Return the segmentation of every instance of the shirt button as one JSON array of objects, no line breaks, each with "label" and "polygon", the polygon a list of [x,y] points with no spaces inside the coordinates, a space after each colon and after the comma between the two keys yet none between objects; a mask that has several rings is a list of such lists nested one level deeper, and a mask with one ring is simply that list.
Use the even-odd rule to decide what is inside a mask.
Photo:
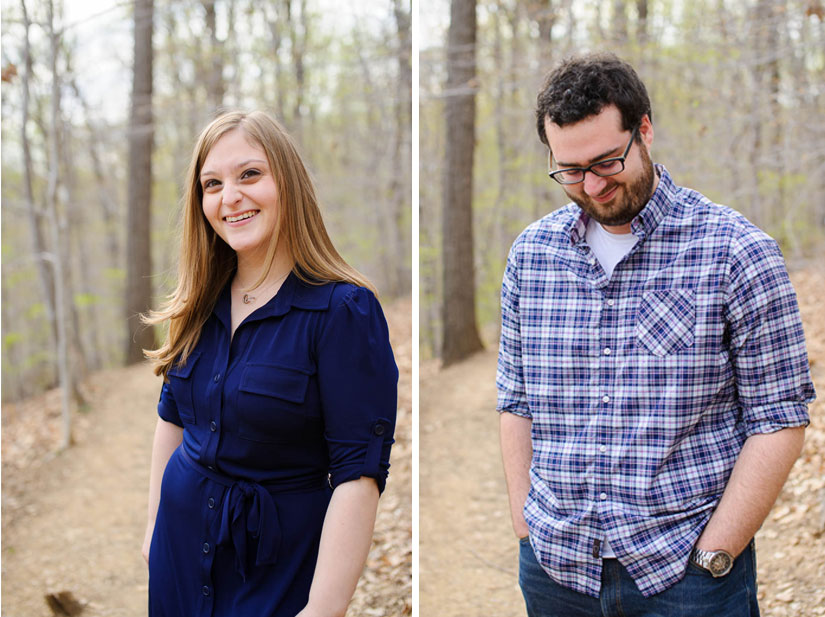
[{"label": "shirt button", "polygon": [[214,498],[210,497],[208,500],[207,504],[210,509],[214,509],[215,505],[215,501]]},{"label": "shirt button", "polygon": [[214,420],[210,422],[210,428],[212,432],[216,432],[217,428],[217,425],[215,421]]},{"label": "shirt button", "polygon": [[210,550],[210,546],[209,543],[204,543],[202,549],[204,554],[208,554]]},{"label": "shirt button", "polygon": [[209,596],[210,594],[210,588],[207,586],[203,586],[202,588],[202,592],[204,596]]},{"label": "shirt button", "polygon": [[606,395],[602,397],[603,402],[608,403],[610,401],[610,397],[607,395]]},{"label": "shirt button", "polygon": [[599,495],[599,499],[603,501],[607,499],[607,494],[603,492]]},{"label": "shirt button", "polygon": [[608,299],[607,301],[607,305],[613,307],[615,303],[614,299]]},{"label": "shirt button", "polygon": [[221,377],[220,373],[219,373],[214,376],[214,382],[217,383],[220,381],[220,377]]},{"label": "shirt button", "polygon": [[599,448],[599,450],[600,452],[605,453],[607,449],[607,448],[605,445],[601,445]]},{"label": "shirt button", "polygon": [[606,355],[610,355],[611,351],[611,350],[609,347],[605,347],[607,348],[604,348],[603,353]]},{"label": "shirt button", "polygon": [[214,471],[215,467],[210,465],[206,467],[208,468],[208,469],[212,471]]}]

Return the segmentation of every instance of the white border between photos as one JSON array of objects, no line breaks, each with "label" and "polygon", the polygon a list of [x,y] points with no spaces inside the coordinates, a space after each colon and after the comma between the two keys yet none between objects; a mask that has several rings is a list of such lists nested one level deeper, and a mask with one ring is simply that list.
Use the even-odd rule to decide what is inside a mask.
[{"label": "white border between photos", "polygon": [[418,617],[419,613],[419,419],[419,254],[419,63],[418,51],[419,47],[420,26],[418,0],[411,0],[410,6],[411,22],[411,55],[412,83],[411,96],[412,100],[411,153],[411,230],[412,316],[412,372],[411,377],[412,399],[412,485],[411,489],[412,507],[412,617]]}]

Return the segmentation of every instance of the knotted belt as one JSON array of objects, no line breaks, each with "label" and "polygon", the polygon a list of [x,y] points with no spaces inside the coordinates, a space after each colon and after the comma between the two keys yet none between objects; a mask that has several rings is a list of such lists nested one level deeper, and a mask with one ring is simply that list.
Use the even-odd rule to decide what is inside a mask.
[{"label": "knotted belt", "polygon": [[272,496],[273,493],[300,492],[308,490],[320,489],[325,486],[325,478],[287,482],[258,483],[225,475],[204,466],[193,459],[185,452],[185,448],[181,446],[181,452],[185,461],[197,471],[212,480],[228,488],[222,501],[222,510],[220,514],[220,527],[217,539],[218,545],[233,545],[235,557],[235,568],[246,582],[249,563],[248,559],[249,539],[257,540],[256,566],[276,564],[282,536],[277,506]]}]

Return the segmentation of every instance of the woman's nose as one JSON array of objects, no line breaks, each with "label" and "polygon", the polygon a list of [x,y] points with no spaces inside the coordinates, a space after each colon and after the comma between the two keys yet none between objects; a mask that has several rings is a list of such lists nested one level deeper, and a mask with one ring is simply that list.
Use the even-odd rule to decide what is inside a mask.
[{"label": "woman's nose", "polygon": [[226,183],[223,188],[222,195],[222,203],[225,205],[230,205],[238,202],[241,197],[241,193],[238,188],[234,183]]}]

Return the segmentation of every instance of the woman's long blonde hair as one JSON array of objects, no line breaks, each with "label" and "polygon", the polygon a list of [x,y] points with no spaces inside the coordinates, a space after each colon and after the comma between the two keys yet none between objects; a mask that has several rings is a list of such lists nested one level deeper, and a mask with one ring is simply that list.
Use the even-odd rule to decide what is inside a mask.
[{"label": "woman's long blonde hair", "polygon": [[200,175],[203,163],[211,149],[224,134],[236,129],[242,129],[247,138],[263,149],[278,190],[278,220],[268,248],[265,270],[256,286],[263,281],[273,264],[277,248],[282,248],[294,261],[293,272],[301,279],[312,284],[334,281],[344,281],[376,291],[371,283],[361,274],[346,263],[333,246],[322,219],[313,183],[293,141],[280,124],[265,112],[230,111],[220,115],[203,130],[197,141],[187,173],[180,236],[180,250],[177,287],[160,309],[142,317],[145,323],[153,325],[169,322],[165,343],[158,350],[144,350],[146,357],[152,361],[155,374],[165,376],[174,362],[184,364],[199,340],[202,328],[211,313],[220,293],[234,273],[237,263],[235,252],[215,233],[203,214]]}]

